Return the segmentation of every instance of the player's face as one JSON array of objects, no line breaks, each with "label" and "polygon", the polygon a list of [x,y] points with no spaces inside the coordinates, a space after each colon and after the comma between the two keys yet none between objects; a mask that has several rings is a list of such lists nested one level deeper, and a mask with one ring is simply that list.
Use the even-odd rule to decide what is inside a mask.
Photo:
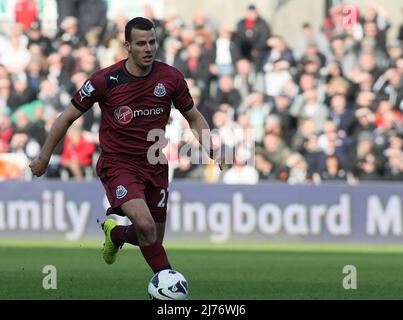
[{"label": "player's face", "polygon": [[154,60],[157,47],[155,31],[154,29],[148,30],[149,31],[144,30],[132,29],[131,34],[131,42],[126,42],[125,45],[128,51],[129,55],[137,66],[143,69],[151,66]]}]

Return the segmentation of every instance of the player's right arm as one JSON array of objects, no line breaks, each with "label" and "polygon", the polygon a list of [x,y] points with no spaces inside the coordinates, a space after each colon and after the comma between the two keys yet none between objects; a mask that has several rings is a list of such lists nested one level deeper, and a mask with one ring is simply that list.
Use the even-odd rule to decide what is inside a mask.
[{"label": "player's right arm", "polygon": [[29,165],[31,169],[32,174],[39,177],[44,174],[46,170],[51,156],[56,146],[64,136],[71,125],[74,121],[82,115],[82,112],[75,107],[71,103],[66,110],[57,118],[51,128],[44,144],[37,158],[34,159]]}]

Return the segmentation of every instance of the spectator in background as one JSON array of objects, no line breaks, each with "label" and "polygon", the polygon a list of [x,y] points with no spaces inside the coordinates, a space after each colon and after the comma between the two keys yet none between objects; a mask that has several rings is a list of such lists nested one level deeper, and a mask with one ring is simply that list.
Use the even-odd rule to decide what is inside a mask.
[{"label": "spectator in background", "polygon": [[260,143],[262,141],[264,133],[264,124],[266,119],[270,112],[270,108],[269,104],[264,101],[264,97],[262,93],[257,92],[253,92],[244,100],[244,104],[240,105],[238,112],[240,113],[244,112],[249,115],[250,123],[253,128],[255,135],[256,142]]},{"label": "spectator in background", "polygon": [[[167,35],[165,28],[165,24],[163,20],[156,18],[154,12],[153,8],[150,4],[146,4],[144,7],[144,17],[150,20],[154,23],[157,41],[161,49]],[[159,56],[159,54],[157,49],[157,56]]]},{"label": "spectator in background", "polygon": [[57,87],[57,85],[46,78],[41,80],[40,86],[40,90],[38,94],[38,98],[41,102],[44,107],[46,113],[47,110],[51,110],[60,112],[67,106],[68,102],[68,98],[69,96],[67,92]]},{"label": "spectator in background", "polygon": [[320,68],[324,67],[327,59],[326,56],[319,51],[317,45],[313,42],[309,42],[300,60],[300,64],[304,65],[306,61],[319,61]]},{"label": "spectator in background", "polygon": [[326,88],[324,102],[326,105],[330,105],[331,103],[332,98],[336,95],[340,95],[346,97],[346,100],[351,89],[351,85],[349,81],[342,77],[338,77],[333,79],[326,85]]},{"label": "spectator in background", "polygon": [[395,181],[403,181],[403,135],[396,135],[398,134],[390,136],[389,141],[389,147],[385,150],[384,154],[386,158],[385,167],[384,169],[385,173],[385,179]]},{"label": "spectator in background", "polygon": [[341,65],[335,60],[329,60],[324,68],[324,82],[327,84],[331,82],[331,80],[336,79],[341,77],[344,78],[343,71]]},{"label": "spectator in background", "polygon": [[263,71],[264,72],[259,72],[256,86],[256,90],[265,93],[265,95],[270,97],[274,97],[280,94],[284,91],[285,85],[293,79],[290,73],[290,66],[288,62],[282,60],[278,60],[273,62],[272,69],[267,64]]},{"label": "spectator in background", "polygon": [[47,59],[48,68],[48,72],[47,76],[48,80],[52,82],[55,86],[63,89],[64,90],[68,91],[72,90],[71,79],[72,74],[71,65],[68,67],[66,64],[66,60],[61,58],[63,57],[58,53],[56,52],[49,55]]},{"label": "spectator in background", "polygon": [[334,95],[331,99],[330,105],[331,111],[330,109],[329,119],[333,120],[337,125],[338,136],[345,137],[350,135],[353,128],[354,120],[354,115],[352,111],[348,108],[347,103],[346,96],[337,94],[339,95]]},{"label": "spectator in background", "polygon": [[242,102],[252,92],[255,86],[257,74],[252,64],[249,60],[245,59],[239,59],[236,63],[234,79],[234,88],[237,89],[241,96]]},{"label": "spectator in background", "polygon": [[202,96],[202,92],[201,91],[197,86],[194,85],[189,87],[189,91],[192,97],[194,102],[194,106],[198,109],[205,118],[210,127],[213,127],[213,123],[212,120],[213,114],[215,111],[215,109],[210,100],[204,96]]},{"label": "spectator in background", "polygon": [[24,71],[29,62],[30,58],[30,53],[27,48],[28,42],[28,38],[24,34],[23,26],[20,24],[16,24],[13,28],[10,38],[4,43],[5,48],[0,48],[1,53],[0,58],[0,63],[4,65],[9,73],[19,73]]},{"label": "spectator in background", "polygon": [[92,156],[95,151],[95,147],[93,143],[89,142],[86,138],[84,133],[82,129],[83,121],[78,119],[74,122],[69,129],[64,140],[64,146],[63,151],[61,155],[61,163],[63,167],[67,168],[69,172],[73,177],[77,181],[83,180],[85,173],[85,168],[91,167],[92,161]]},{"label": "spectator in background", "polygon": [[320,78],[321,74],[321,63],[322,63],[319,57],[315,56],[310,56],[300,62],[298,66],[300,72],[303,73],[310,74],[316,78],[316,79]]},{"label": "spectator in background", "polygon": [[[62,43],[59,47],[57,53],[59,54],[61,66],[62,68],[60,73],[59,80],[60,84],[71,94],[75,89],[71,80],[72,76],[75,72],[79,72],[78,67],[79,69],[79,64],[81,56],[80,57],[81,51],[79,50],[74,50],[73,46],[69,43]],[[90,48],[85,48],[83,51],[90,52]]]},{"label": "spectator in background", "polygon": [[176,39],[181,41],[185,48],[189,43],[184,42],[182,37],[183,31],[185,27],[185,24],[183,20],[180,16],[173,14],[172,15],[168,15],[165,19],[165,25],[166,31],[168,36]]},{"label": "spectator in background", "polygon": [[256,169],[247,162],[249,156],[248,152],[244,153],[244,150],[237,150],[237,151],[234,157],[234,162],[231,168],[226,171],[223,176],[223,182],[227,184],[257,184],[259,180],[259,175]]},{"label": "spectator in background", "polygon": [[398,68],[388,68],[384,74],[380,76],[374,85],[374,91],[380,95],[388,98],[390,102],[395,110],[403,111],[403,75],[400,74]]},{"label": "spectator in background", "polygon": [[212,15],[208,15],[205,10],[201,9],[197,9],[193,16],[192,22],[192,26],[193,30],[203,30],[203,29],[207,30],[212,34],[216,33],[217,27],[217,21],[210,16]]},{"label": "spectator in background", "polygon": [[215,106],[219,106],[223,104],[229,104],[236,113],[241,103],[241,96],[237,89],[234,88],[233,77],[228,75],[226,76],[222,76],[219,80],[219,84],[218,91],[216,97],[213,101]]},{"label": "spectator in background", "polygon": [[182,47],[182,43],[179,40],[169,37],[165,39],[163,46],[163,51],[159,53],[161,61],[166,63],[172,66],[176,67],[180,66],[180,52]]},{"label": "spectator in background", "polygon": [[194,30],[193,29],[194,37],[194,42],[199,44],[201,48],[203,53],[208,56],[210,61],[212,60],[213,50],[213,32],[208,29],[209,28],[203,27],[199,27]]},{"label": "spectator in background", "polygon": [[294,67],[296,64],[292,50],[286,44],[284,39],[280,36],[276,35],[271,37],[267,39],[266,44],[266,48],[262,49],[261,58],[257,67],[258,70],[264,68],[266,72],[270,72],[274,67],[274,63],[278,61],[286,61],[290,67]]},{"label": "spectator in background", "polygon": [[308,73],[301,73],[296,77],[298,78],[297,82],[298,84],[297,88],[297,92],[289,96],[293,96],[293,105],[299,105],[303,104],[306,98],[305,96],[305,92],[314,90],[317,94],[317,99],[319,103],[323,103],[325,99],[325,87],[322,80],[315,77],[315,75]]},{"label": "spectator in background", "polygon": [[355,66],[357,61],[356,53],[354,51],[354,47],[348,46],[343,38],[335,37],[330,40],[331,55],[330,59],[337,62],[341,67],[344,75],[348,77],[351,71]]},{"label": "spectator in background", "polygon": [[235,63],[239,56],[235,42],[233,40],[233,31],[231,27],[224,24],[220,26],[218,37],[214,43],[214,47],[212,53],[213,59],[213,63],[210,67],[210,72],[216,76],[219,77],[226,75],[233,76],[235,72],[234,67]]},{"label": "spectator in background", "polygon": [[72,16],[65,16],[61,22],[60,26],[60,30],[56,36],[57,49],[62,43],[67,43],[73,47],[74,49],[78,48],[81,40],[80,39],[78,23],[78,19],[76,17]]},{"label": "spectator in background", "polygon": [[0,64],[0,80],[3,79],[9,79],[10,75],[8,70],[4,65]]},{"label": "spectator in background", "polygon": [[216,130],[220,139],[220,144],[223,149],[227,148],[232,150],[238,143],[242,141],[243,137],[243,129],[239,125],[239,124],[235,122],[232,115],[228,111],[224,111],[220,109],[214,113],[212,119],[214,128],[218,130]]},{"label": "spectator in background", "polygon": [[8,99],[7,104],[11,109],[13,111],[17,110],[23,104],[31,102],[36,99],[36,93],[34,89],[28,85],[27,77],[25,73],[14,74],[13,78],[11,90],[10,95]]},{"label": "spectator in background", "polygon": [[23,176],[23,171],[21,167],[13,161],[8,161],[4,159],[0,159],[0,181],[7,180],[17,179],[22,180]]},{"label": "spectator in background", "polygon": [[92,55],[98,59],[103,59],[103,55],[105,54],[106,48],[104,43],[102,43],[101,32],[100,28],[98,27],[94,27],[87,31],[84,37],[84,42],[86,47],[88,48]]},{"label": "spectator in background", "polygon": [[356,121],[353,127],[353,129],[351,135],[354,141],[357,141],[358,137],[359,136],[361,132],[366,131],[372,132],[375,130],[376,126],[374,122],[375,118],[375,117],[372,111],[368,108],[363,107],[355,110],[355,115]]},{"label": "spectator in background", "polygon": [[380,175],[378,169],[379,164],[378,163],[376,157],[373,153],[369,153],[364,156],[362,160],[359,161],[353,169],[352,171],[354,175],[354,177],[360,181],[365,181],[378,180],[380,179]]},{"label": "spectator in background", "polygon": [[365,52],[361,54],[360,54],[358,58],[358,62],[356,67],[351,69],[350,79],[351,77],[354,82],[356,74],[360,75],[363,73],[367,73],[371,74],[376,80],[382,73],[382,67],[381,67],[377,65],[377,61],[379,61],[379,59],[377,60],[375,56],[372,52]]},{"label": "spectator in background", "polygon": [[364,53],[370,54],[374,56],[378,67],[383,68],[387,67],[389,63],[387,55],[387,48],[385,42],[382,46],[378,44],[377,36],[378,30],[375,23],[371,22],[367,22],[365,25],[364,33],[366,37],[363,38],[360,43],[357,44],[357,53],[360,55]]},{"label": "spectator in background", "polygon": [[43,144],[45,139],[45,129],[39,126],[38,123],[30,121],[27,115],[24,111],[17,111],[14,129],[14,133],[11,140],[10,145],[10,151],[18,153],[25,153],[29,158],[33,159],[39,154],[40,148]]},{"label": "spectator in background", "polygon": [[325,169],[320,175],[320,180],[323,181],[346,181],[347,177],[346,171],[340,167],[340,162],[336,155],[328,155],[325,161]]},{"label": "spectator in background", "polygon": [[245,58],[254,62],[256,67],[260,57],[260,54],[266,46],[266,40],[270,37],[271,33],[270,27],[266,21],[258,15],[259,13],[255,5],[252,4],[248,6],[246,14],[244,18],[237,23],[235,35],[235,42],[240,53],[241,58]]},{"label": "spectator in background", "polygon": [[277,96],[272,100],[272,104],[271,113],[278,117],[281,125],[281,129],[282,137],[285,142],[288,146],[291,146],[292,140],[296,130],[297,124],[297,118],[293,117],[290,113],[290,109],[291,101],[290,97],[286,93],[282,93]]},{"label": "spectator in background", "polygon": [[11,124],[11,120],[8,114],[4,111],[0,111],[0,153],[5,153],[9,152],[10,148],[10,142],[14,131]]},{"label": "spectator in background", "polygon": [[388,141],[390,137],[396,134],[401,134],[403,131],[402,117],[399,118],[399,113],[395,112],[392,110],[385,110],[382,114],[382,118],[377,128],[373,132],[376,145],[376,149],[379,153],[386,149],[388,145]]},{"label": "spectator in background", "polygon": [[[106,4],[104,0],[57,0],[58,22],[58,26],[60,26],[62,30],[59,31],[59,34],[63,34],[66,30],[63,31],[63,22],[70,20],[72,22],[71,17],[76,18],[76,25],[77,31],[73,33],[68,32],[71,36],[75,36],[70,39],[76,42],[75,37],[78,37],[77,42],[83,40],[86,33],[93,27],[100,26],[102,37],[106,29],[107,24],[106,11]],[[69,19],[64,19],[69,16]]]},{"label": "spectator in background", "polygon": [[37,6],[36,0],[17,0],[15,4],[14,10],[15,14],[15,20],[17,23],[21,23],[24,27],[25,30],[28,30],[31,26],[33,22],[37,20],[39,11],[38,4]]},{"label": "spectator in background", "polygon": [[43,62],[40,56],[32,56],[25,73],[27,79],[28,87],[33,89],[36,97],[40,90],[40,84],[41,80],[45,75],[45,74],[42,69]]},{"label": "spectator in background", "polygon": [[[267,134],[271,133],[276,135],[282,137],[282,132],[281,119],[278,115],[274,114],[269,114],[264,120],[264,130],[265,134]],[[262,141],[255,141],[259,143]],[[255,129],[254,133],[256,137]]]},{"label": "spectator in background", "polygon": [[257,151],[263,152],[273,164],[277,168],[283,168],[286,164],[288,158],[292,152],[286,145],[282,139],[278,136],[272,133],[265,135],[263,142],[263,149],[257,148]]},{"label": "spectator in background", "polygon": [[337,131],[337,125],[333,120],[329,120],[324,123],[323,133],[319,136],[318,140],[318,144],[322,152],[319,160],[319,164],[320,168],[317,170],[320,172],[322,171],[324,166],[325,160],[328,155],[336,155],[340,162],[341,167],[344,168],[347,166],[348,160],[349,147],[348,140],[346,143],[346,137],[341,135],[339,131]]},{"label": "spectator in background", "polygon": [[318,143],[318,139],[317,135],[310,135],[306,140],[299,150],[296,150],[302,155],[303,155],[306,160],[307,164],[307,176],[312,177],[314,173],[320,173],[320,172],[323,168],[320,163],[321,159],[321,150]]},{"label": "spectator in background", "polygon": [[389,57],[389,67],[394,66],[396,66],[399,70],[399,61],[400,59],[403,63],[403,41],[393,41],[387,45],[387,53]]},{"label": "spectator in background", "polygon": [[185,155],[181,155],[178,160],[178,164],[173,169],[173,179],[186,179],[190,178],[190,173],[194,170],[194,166],[191,162],[191,160],[189,156]]},{"label": "spectator in background", "polygon": [[255,156],[255,167],[258,172],[259,176],[259,182],[267,181],[268,180],[272,180],[276,179],[276,170],[274,165],[265,154],[258,152]]},{"label": "spectator in background", "polygon": [[380,5],[374,2],[367,5],[365,13],[361,21],[364,31],[364,39],[367,37],[372,39],[376,42],[376,47],[382,49],[380,50],[386,51],[387,32],[391,26],[388,17],[388,12]]},{"label": "spectator in background", "polygon": [[[382,127],[384,120],[385,114],[389,112],[389,111],[393,111],[393,106],[389,100],[388,97],[382,96],[380,96],[377,100],[375,107],[375,123],[377,127]],[[399,111],[395,111],[396,115],[397,113],[398,118],[400,118],[400,113]]]},{"label": "spectator in background", "polygon": [[29,40],[28,45],[28,49],[32,44],[37,44],[41,48],[41,52],[44,56],[48,56],[50,53],[54,51],[52,41],[47,37],[42,34],[41,23],[40,21],[34,21],[30,26],[30,27],[27,31],[28,38]]},{"label": "spectator in background", "polygon": [[374,80],[373,76],[369,73],[364,73],[360,74],[360,78],[355,85],[354,94],[350,91],[348,96],[352,101],[353,95],[356,95],[355,104],[356,102],[356,107],[363,107],[372,108],[376,97],[372,90]]},{"label": "spectator in background", "polygon": [[11,109],[8,105],[8,101],[10,96],[11,88],[11,83],[8,77],[6,78],[0,78],[0,113],[5,114],[9,114],[11,113]]},{"label": "spectator in background", "polygon": [[114,19],[109,21],[104,36],[101,34],[99,35],[101,42],[105,47],[105,51],[100,61],[102,69],[103,68],[120,60],[125,58],[124,40],[125,38],[124,32],[125,26],[127,22],[127,14],[121,10],[116,13],[116,14]]},{"label": "spectator in background", "polygon": [[328,108],[323,104],[318,101],[317,91],[313,90],[308,91],[304,92],[304,100],[299,100],[300,104],[293,104],[290,110],[290,114],[295,117],[301,120],[304,119],[310,119],[314,122],[315,126],[315,131],[322,131],[324,124],[328,117],[329,113]]},{"label": "spectator in background", "polygon": [[207,88],[207,82],[209,74],[209,68],[210,62],[207,56],[203,53],[199,44],[195,43],[191,43],[186,49],[186,56],[181,56],[181,59],[177,67],[181,70],[185,77],[194,80],[196,85],[203,91]]},{"label": "spectator in background", "polygon": [[349,161],[348,161],[350,169],[356,167],[359,162],[363,161],[364,158],[366,154],[373,153],[374,151],[374,143],[373,139],[374,139],[372,132],[368,131],[362,131],[357,137],[356,143],[354,144],[354,148],[351,149],[349,156]]},{"label": "spectator in background", "polygon": [[95,72],[100,67],[96,57],[91,51],[88,47],[81,47],[76,51],[74,71],[77,73],[83,72],[87,74],[91,74]]},{"label": "spectator in background", "polygon": [[[303,147],[305,142],[313,135],[315,135],[319,133],[316,129],[314,121],[311,119],[300,119],[297,126],[296,131],[291,142],[290,146],[292,150],[301,150]],[[326,122],[324,127],[326,128]]]},{"label": "spectator in background", "polygon": [[309,45],[315,44],[319,52],[327,57],[330,57],[330,50],[328,41],[322,32],[315,32],[310,23],[305,21],[302,26],[302,35],[297,39],[294,51],[296,59],[300,60],[305,52]]},{"label": "spectator in background", "polygon": [[287,183],[292,184],[290,185],[299,184],[303,184],[307,182],[307,175],[308,171],[307,169],[308,167],[306,161],[302,155],[298,153],[292,153],[288,158],[286,164],[286,169],[288,173]]},{"label": "spectator in background", "polygon": [[[400,25],[398,33],[397,40],[401,42],[402,44],[403,42],[403,20],[402,23]],[[403,16],[403,8],[402,6],[401,13]]]},{"label": "spectator in background", "polygon": [[324,21],[322,27],[322,31],[329,41],[330,40],[335,37],[345,35],[346,31],[343,25],[343,21],[344,17],[343,10],[344,5],[341,3],[339,3],[329,8],[327,16]]},{"label": "spectator in background", "polygon": [[197,164],[192,163],[192,158],[185,154],[181,154],[179,157],[178,161],[178,165],[174,170],[173,175],[173,179],[181,179],[202,180],[203,178],[203,166],[201,166]]},{"label": "spectator in background", "polygon": [[387,155],[387,161],[385,167],[385,172],[384,176],[386,180],[401,182],[403,181],[403,155],[401,150],[387,150],[386,157]]}]

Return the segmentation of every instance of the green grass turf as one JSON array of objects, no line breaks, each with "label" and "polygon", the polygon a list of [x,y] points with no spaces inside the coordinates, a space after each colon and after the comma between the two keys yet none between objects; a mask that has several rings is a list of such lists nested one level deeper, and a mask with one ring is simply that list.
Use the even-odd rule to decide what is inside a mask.
[{"label": "green grass turf", "polygon": [[[320,245],[310,244],[230,244],[218,245],[168,243],[166,247],[171,261],[176,269],[187,277],[190,288],[190,299],[340,299],[403,299],[403,246]],[[48,241],[20,241],[0,240],[0,299],[147,299],[146,289],[152,273],[138,249],[127,245],[119,254],[117,262],[110,266],[105,264],[102,259],[101,242],[96,241],[76,242]],[[342,270],[345,265],[354,265],[357,269],[357,290],[345,290],[342,286],[343,276]],[[41,273],[45,265],[54,265],[57,269],[57,290],[44,290],[41,283],[46,274]]]}]

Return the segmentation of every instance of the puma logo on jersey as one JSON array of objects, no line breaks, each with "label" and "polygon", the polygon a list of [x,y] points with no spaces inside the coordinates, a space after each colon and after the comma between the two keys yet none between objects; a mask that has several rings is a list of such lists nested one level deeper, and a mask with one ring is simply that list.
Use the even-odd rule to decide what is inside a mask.
[{"label": "puma logo on jersey", "polygon": [[119,75],[115,76],[117,77],[110,76],[110,79],[116,81],[118,84],[118,79]]}]

